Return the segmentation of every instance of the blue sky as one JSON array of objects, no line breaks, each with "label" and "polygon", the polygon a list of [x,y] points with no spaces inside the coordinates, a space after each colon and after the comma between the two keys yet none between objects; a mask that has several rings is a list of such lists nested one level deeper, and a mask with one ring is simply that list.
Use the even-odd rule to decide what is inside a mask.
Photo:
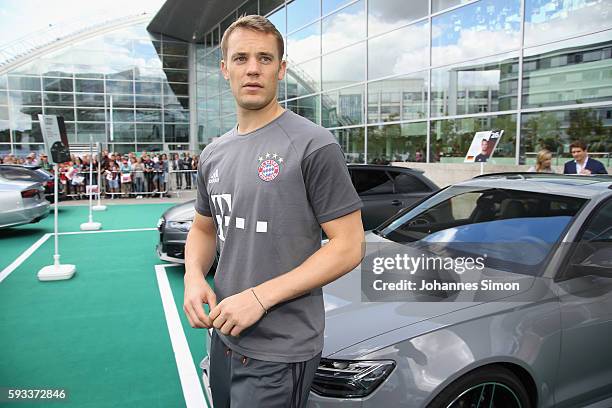
[{"label": "blue sky", "polygon": [[140,13],[145,11],[153,15],[161,8],[166,0],[87,0],[83,1],[69,0],[54,0],[43,2],[36,0],[0,0],[0,48],[15,41],[20,38],[31,33],[48,28],[50,24],[64,24],[71,22],[77,26],[83,22],[82,26],[88,26],[95,22]]}]

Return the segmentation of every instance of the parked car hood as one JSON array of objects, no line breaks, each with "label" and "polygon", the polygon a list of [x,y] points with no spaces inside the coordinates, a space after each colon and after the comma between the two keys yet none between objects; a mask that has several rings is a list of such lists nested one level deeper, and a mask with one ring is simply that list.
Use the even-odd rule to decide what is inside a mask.
[{"label": "parked car hood", "polygon": [[195,200],[191,200],[182,204],[173,206],[167,210],[163,213],[162,217],[167,220],[178,221],[192,220],[195,215]]},{"label": "parked car hood", "polygon": [[[422,301],[415,295],[407,301],[397,302],[366,302],[362,300],[361,279],[361,266],[337,280],[323,287],[326,321],[323,357],[328,356],[372,338],[397,329],[415,325],[415,337],[424,333],[424,328],[433,329],[431,324],[416,325],[417,323],[427,321],[434,318],[495,300],[494,298],[466,301]],[[366,235],[366,243],[389,243],[389,241],[369,231]],[[530,282],[534,282],[532,277],[523,277]]]}]

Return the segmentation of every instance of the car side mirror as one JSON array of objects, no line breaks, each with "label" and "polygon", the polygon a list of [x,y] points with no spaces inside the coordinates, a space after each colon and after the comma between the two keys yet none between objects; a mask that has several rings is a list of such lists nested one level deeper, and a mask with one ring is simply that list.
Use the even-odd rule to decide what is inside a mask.
[{"label": "car side mirror", "polygon": [[582,276],[593,275],[608,278],[612,278],[612,245],[605,245],[607,246],[597,248],[592,254],[588,256],[579,264],[572,264],[572,271],[574,276]]}]

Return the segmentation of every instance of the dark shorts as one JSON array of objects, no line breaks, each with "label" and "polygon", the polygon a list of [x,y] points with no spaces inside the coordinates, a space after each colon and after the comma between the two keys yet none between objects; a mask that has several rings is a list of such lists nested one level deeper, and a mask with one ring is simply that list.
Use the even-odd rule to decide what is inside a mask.
[{"label": "dark shorts", "polygon": [[269,362],[250,358],[242,355],[228,348],[222,341],[217,334],[213,333],[210,351],[210,384],[215,408],[301,408],[306,406],[311,385],[321,357],[320,354],[310,360],[294,363],[287,363]]}]

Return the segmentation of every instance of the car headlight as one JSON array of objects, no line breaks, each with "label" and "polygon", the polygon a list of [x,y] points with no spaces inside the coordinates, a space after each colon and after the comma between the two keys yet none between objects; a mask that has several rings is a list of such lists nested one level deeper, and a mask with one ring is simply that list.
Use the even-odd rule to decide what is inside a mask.
[{"label": "car headlight", "polygon": [[191,219],[186,221],[169,221],[167,222],[167,226],[168,228],[178,230],[184,232],[188,232],[191,227],[192,223]]},{"label": "car headlight", "polygon": [[321,359],[319,366],[315,374],[314,380],[311,389],[317,394],[328,397],[345,398],[354,398],[365,397],[371,393],[388,377],[395,367],[395,361],[353,361],[341,360]]},{"label": "car headlight", "polygon": [[156,228],[159,230],[161,226],[162,226],[164,222],[164,218],[163,217],[159,219],[157,223]]}]

